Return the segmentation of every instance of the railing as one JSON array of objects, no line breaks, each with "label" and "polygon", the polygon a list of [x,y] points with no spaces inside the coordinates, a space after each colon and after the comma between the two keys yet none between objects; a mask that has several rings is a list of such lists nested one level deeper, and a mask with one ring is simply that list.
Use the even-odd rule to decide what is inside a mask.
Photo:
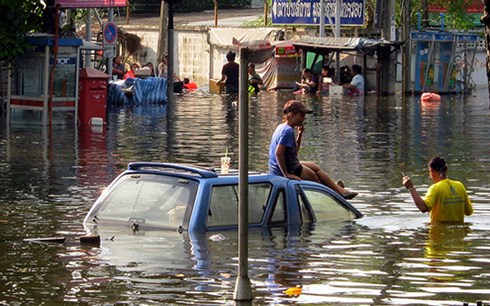
[{"label": "railing", "polygon": [[193,174],[197,174],[204,178],[214,178],[218,176],[214,171],[208,169],[198,168],[194,166],[185,165],[181,164],[165,163],[145,162],[133,162],[128,164],[128,170],[156,169],[162,171],[177,172],[177,171],[190,173]]}]

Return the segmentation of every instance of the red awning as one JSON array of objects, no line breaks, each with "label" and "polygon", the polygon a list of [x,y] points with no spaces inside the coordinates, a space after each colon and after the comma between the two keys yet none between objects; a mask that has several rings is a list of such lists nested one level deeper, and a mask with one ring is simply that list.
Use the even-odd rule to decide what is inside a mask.
[{"label": "red awning", "polygon": [[92,8],[113,7],[125,7],[126,5],[126,0],[56,0],[55,3],[60,5],[61,8]]}]

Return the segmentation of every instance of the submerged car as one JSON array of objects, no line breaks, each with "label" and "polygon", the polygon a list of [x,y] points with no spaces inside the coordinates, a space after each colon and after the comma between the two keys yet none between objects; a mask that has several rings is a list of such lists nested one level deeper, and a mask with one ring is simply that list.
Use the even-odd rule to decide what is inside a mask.
[{"label": "submerged car", "polygon": [[[91,230],[103,225],[126,225],[134,230],[147,229],[167,229],[176,231],[203,232],[238,228],[239,180],[238,170],[232,170],[227,174],[222,174],[215,170],[180,164],[166,163],[134,162],[128,164],[128,168],[114,180],[95,202],[84,220],[84,226]],[[318,221],[341,220],[350,220],[359,218],[363,215],[342,197],[334,191],[323,185],[314,182],[293,180],[270,174],[249,172],[249,227],[267,227],[310,224]]]}]

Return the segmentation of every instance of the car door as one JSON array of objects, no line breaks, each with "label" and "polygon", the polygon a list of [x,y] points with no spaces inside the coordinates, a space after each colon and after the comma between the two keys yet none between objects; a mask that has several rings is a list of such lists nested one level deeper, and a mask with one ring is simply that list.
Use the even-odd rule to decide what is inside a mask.
[{"label": "car door", "polygon": [[[209,208],[207,214],[207,218],[206,225],[208,230],[218,229],[235,228],[238,226],[238,218],[239,192],[237,183],[232,183],[228,184],[216,184],[212,186]],[[248,200],[249,209],[248,220],[250,226],[261,226],[264,222],[264,215],[266,211],[268,201],[273,186],[268,182],[255,182],[248,185],[249,189]]]}]

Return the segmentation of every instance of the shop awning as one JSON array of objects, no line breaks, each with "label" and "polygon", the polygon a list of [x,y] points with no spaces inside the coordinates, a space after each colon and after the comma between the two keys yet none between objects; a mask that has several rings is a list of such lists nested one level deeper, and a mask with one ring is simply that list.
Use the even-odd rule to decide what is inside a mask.
[{"label": "shop awning", "polygon": [[342,37],[338,38],[330,37],[303,37],[292,43],[298,49],[302,49],[306,51],[311,51],[323,53],[338,52],[344,52],[355,51],[365,53],[367,54],[372,53],[381,47],[398,47],[404,43],[402,42],[393,42],[385,40],[366,38],[356,38]]}]

